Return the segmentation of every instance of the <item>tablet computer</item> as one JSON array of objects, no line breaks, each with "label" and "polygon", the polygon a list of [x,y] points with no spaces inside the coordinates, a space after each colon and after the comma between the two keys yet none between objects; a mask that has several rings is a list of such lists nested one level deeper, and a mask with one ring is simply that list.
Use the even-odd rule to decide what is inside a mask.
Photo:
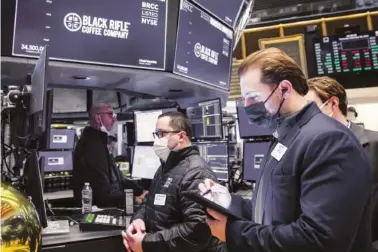
[{"label": "tablet computer", "polygon": [[195,202],[207,208],[209,208],[214,210],[222,214],[227,216],[232,217],[238,220],[248,220],[242,216],[239,216],[233,213],[227,209],[206,198],[195,192],[184,192],[182,195]]}]

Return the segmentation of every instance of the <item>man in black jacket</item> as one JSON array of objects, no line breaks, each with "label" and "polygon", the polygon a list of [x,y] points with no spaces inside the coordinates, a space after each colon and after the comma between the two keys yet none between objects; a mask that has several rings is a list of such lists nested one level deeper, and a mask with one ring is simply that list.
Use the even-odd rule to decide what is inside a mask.
[{"label": "man in black jacket", "polygon": [[317,77],[309,80],[308,82],[310,90],[306,96],[308,100],[315,101],[323,113],[327,114],[347,127],[353,132],[369,156],[373,169],[373,198],[372,235],[372,239],[374,243],[374,251],[378,251],[378,210],[377,206],[378,200],[378,132],[365,129],[352,122],[347,120],[346,116],[348,111],[347,106],[347,95],[343,86],[338,82],[336,80],[329,77]]},{"label": "man in black jacket", "polygon": [[149,192],[147,201],[140,211],[135,214],[126,233],[123,233],[124,243],[127,250],[135,252],[152,252],[175,251],[179,252],[212,251],[223,251],[223,244],[211,235],[210,231],[205,221],[206,215],[205,209],[198,204],[182,196],[183,192],[196,191],[200,181],[206,178],[216,180],[215,175],[204,160],[200,156],[197,148],[191,145],[191,131],[188,118],[180,112],[168,112],[159,116],[156,127],[154,149],[157,155],[162,160],[162,165],[157,171],[152,182]]},{"label": "man in black jacket", "polygon": [[78,142],[74,151],[72,189],[73,187],[75,200],[79,206],[81,203],[81,191],[85,182],[89,182],[93,192],[93,204],[102,207],[116,207],[123,208],[125,205],[125,200],[124,189],[133,189],[135,197],[143,194],[143,190],[133,181],[126,179],[121,172],[116,166],[113,157],[109,152],[108,147],[108,134],[112,129],[116,121],[116,118],[113,112],[113,108],[107,104],[96,104],[91,108],[90,115],[90,126],[85,128]]}]

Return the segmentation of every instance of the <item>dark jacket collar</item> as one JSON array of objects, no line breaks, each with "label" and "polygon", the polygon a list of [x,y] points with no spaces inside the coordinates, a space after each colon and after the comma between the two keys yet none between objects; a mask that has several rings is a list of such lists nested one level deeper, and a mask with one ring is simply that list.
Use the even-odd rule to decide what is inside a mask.
[{"label": "dark jacket collar", "polygon": [[81,139],[86,142],[98,141],[99,139],[103,144],[107,145],[108,141],[108,136],[106,133],[92,127],[88,126],[89,127],[84,128],[82,135],[80,139]]},{"label": "dark jacket collar", "polygon": [[191,146],[186,148],[185,148],[178,151],[171,151],[167,159],[166,163],[162,163],[163,165],[163,171],[166,172],[173,168],[174,167],[179,164],[179,162],[192,155],[199,155],[199,152],[197,147],[195,146]]},{"label": "dark jacket collar", "polygon": [[359,141],[361,145],[364,145],[368,143],[369,142],[364,129],[356,124],[352,122],[351,121],[351,126],[350,128],[351,130],[355,135]]},{"label": "dark jacket collar", "polygon": [[313,117],[317,114],[321,112],[318,107],[314,102],[309,102],[311,103],[306,104],[302,109],[286,117],[285,118],[280,126],[277,130],[278,135],[278,139],[279,141],[284,138],[293,127],[295,125],[296,125],[300,128],[301,127],[305,124]]}]

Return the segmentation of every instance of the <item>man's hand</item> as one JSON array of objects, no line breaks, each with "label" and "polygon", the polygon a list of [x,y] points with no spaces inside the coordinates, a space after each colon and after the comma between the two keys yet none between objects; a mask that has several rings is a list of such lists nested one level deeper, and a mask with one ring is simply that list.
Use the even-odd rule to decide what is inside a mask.
[{"label": "man's hand", "polygon": [[132,252],[132,251],[129,244],[127,240],[127,236],[125,232],[123,230],[122,233],[123,243],[125,247],[127,252]]},{"label": "man's hand", "polygon": [[[199,184],[198,187],[201,193],[201,194],[208,193],[204,195],[204,197],[225,208],[228,208],[231,203],[232,198],[227,188],[221,185],[216,183],[213,181],[209,179],[205,179],[204,182]],[[208,189],[212,191],[211,192],[207,193]]]},{"label": "man's hand", "polygon": [[138,196],[135,197],[135,201],[139,204],[142,204],[143,203],[143,199],[145,198],[148,193],[148,191],[143,191],[142,195]]},{"label": "man's hand", "polygon": [[124,245],[128,252],[143,252],[142,246],[142,242],[144,237],[146,234],[146,233],[139,232],[133,233],[128,230],[126,233],[122,232],[122,235],[124,239]]},{"label": "man's hand", "polygon": [[139,232],[144,233],[145,231],[146,230],[144,221],[141,219],[137,219],[133,221],[129,226],[127,230],[129,232],[133,234]]},{"label": "man's hand", "polygon": [[221,214],[213,210],[208,208],[207,210],[208,214],[212,216],[215,220],[208,218],[206,220],[207,223],[210,228],[212,235],[216,237],[220,240],[225,242],[226,240],[226,226],[228,218],[228,217]]}]

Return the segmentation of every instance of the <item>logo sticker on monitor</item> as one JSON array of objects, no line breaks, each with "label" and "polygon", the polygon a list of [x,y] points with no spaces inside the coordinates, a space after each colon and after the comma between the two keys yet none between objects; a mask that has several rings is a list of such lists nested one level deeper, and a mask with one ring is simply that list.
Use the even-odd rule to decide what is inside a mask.
[{"label": "logo sticker on monitor", "polygon": [[48,158],[48,164],[49,166],[56,165],[64,165],[64,158],[62,157],[50,157],[52,158]]},{"label": "logo sticker on monitor", "polygon": [[53,135],[53,143],[67,143],[67,136],[65,135]]},{"label": "logo sticker on monitor", "polygon": [[264,155],[262,154],[255,154],[254,157],[254,167],[255,169],[259,169],[261,166],[262,162],[264,158]]}]

